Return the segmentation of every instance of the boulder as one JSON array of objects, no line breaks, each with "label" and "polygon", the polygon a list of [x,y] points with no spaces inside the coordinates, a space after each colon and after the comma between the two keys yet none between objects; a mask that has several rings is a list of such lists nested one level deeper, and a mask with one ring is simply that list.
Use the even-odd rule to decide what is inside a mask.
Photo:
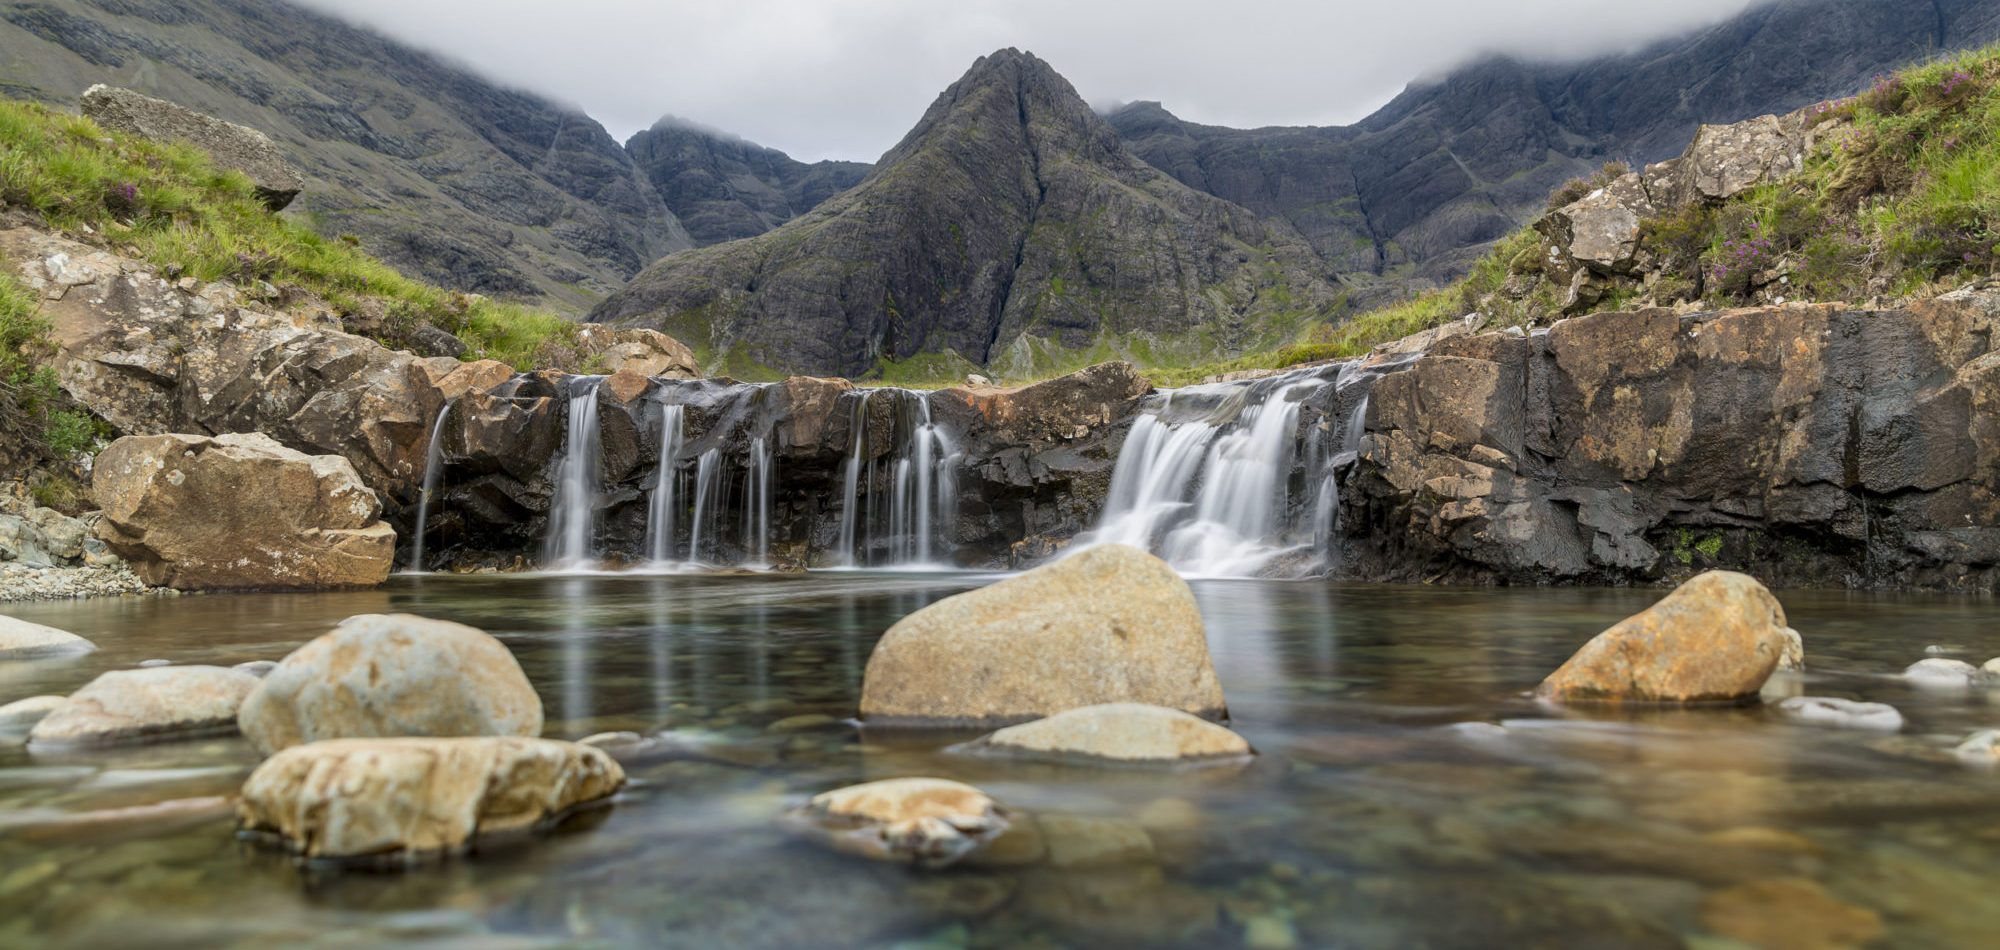
[{"label": "boulder", "polygon": [[1073,708],[1111,702],[1146,703],[1218,719],[1226,714],[1224,698],[1209,657],[1201,615],[1191,589],[1164,561],[1124,545],[1104,545],[925,607],[894,625],[877,644],[866,667],[860,705],[862,719],[889,724],[1009,723],[1047,716]]},{"label": "boulder", "polygon": [[1965,661],[1945,658],[1931,657],[1913,663],[1902,672],[1901,677],[1920,687],[1966,687],[1980,677],[1980,670]]},{"label": "boulder", "polygon": [[66,697],[58,695],[41,695],[0,705],[0,732],[26,732],[65,702]]},{"label": "boulder", "polygon": [[293,652],[260,680],[239,714],[242,732],[263,753],[270,754],[295,745],[336,738],[397,737],[538,736],[543,726],[542,704],[513,655],[494,637],[469,626],[404,614],[354,616]]},{"label": "boulder", "polygon": [[[665,333],[646,328],[615,328],[587,322],[578,326],[576,340],[579,353],[587,359],[593,358],[602,363],[601,371],[607,373],[629,371],[645,377],[660,376],[675,379],[698,379],[702,375],[700,365],[689,347]],[[601,368],[592,366],[593,372]]]},{"label": "boulder", "polygon": [[90,652],[96,648],[92,642],[82,637],[54,628],[0,615],[0,660],[22,659],[72,655]]},{"label": "boulder", "polygon": [[30,733],[30,747],[86,745],[234,731],[238,709],[259,681],[241,672],[215,666],[172,666],[156,668],[114,671],[100,675],[35,724]]},{"label": "boulder", "polygon": [[1600,275],[1626,274],[1631,271],[1639,248],[1642,220],[1657,213],[1637,173],[1628,173],[1575,201],[1551,212],[1534,224],[1548,246],[1555,249],[1558,262],[1574,267],[1585,267]]},{"label": "boulder", "polygon": [[1783,608],[1764,586],[1745,574],[1715,570],[1694,577],[1648,609],[1597,635],[1539,685],[1538,696],[1558,701],[1591,701],[1690,702],[1736,700],[1755,695],[1778,666],[1787,646]]},{"label": "boulder", "polygon": [[381,518],[380,503],[349,462],[339,456],[312,456],[284,447],[264,434],[126,436],[100,453],[93,469],[93,493],[105,510],[98,534],[149,585],[191,589],[359,587],[381,584],[392,568],[396,533]]},{"label": "boulder", "polygon": [[1142,398],[1153,389],[1150,383],[1130,362],[1112,361],[1022,387],[1001,389],[975,384],[944,390],[936,395],[949,415],[966,420],[960,427],[971,428],[970,422],[976,418],[980,427],[992,429],[997,438],[1014,443],[1047,443],[1073,440],[1093,430],[1130,418]]},{"label": "boulder", "polygon": [[1972,766],[1989,767],[2000,765],[2000,730],[1987,729],[1972,733],[1954,747],[1952,753],[1960,761]]},{"label": "boulder", "polygon": [[932,778],[900,778],[846,787],[818,795],[785,816],[790,828],[840,851],[879,860],[936,868],[952,864],[1002,835],[1010,825],[1009,815],[979,789],[957,782]]},{"label": "boulder", "polygon": [[1711,894],[1700,905],[1701,926],[1714,933],[1763,950],[1840,950],[1865,946],[1882,937],[1884,928],[1878,912],[1838,900],[1816,882],[1805,878],[1782,878],[1751,882]]},{"label": "boulder", "polygon": [[1045,718],[1002,729],[958,749],[965,751],[1038,758],[1102,760],[1125,763],[1144,763],[1241,761],[1254,753],[1246,741],[1231,730],[1178,710],[1135,703],[1109,703],[1067,710]]},{"label": "boulder", "polygon": [[1893,707],[1883,703],[1861,702],[1831,697],[1791,697],[1777,704],[1779,711],[1788,718],[1805,723],[1846,728],[1895,732],[1903,726],[1903,716]]},{"label": "boulder", "polygon": [[186,144],[208,153],[218,168],[242,172],[254,184],[258,196],[274,212],[287,206],[304,187],[304,180],[285,158],[276,143],[260,131],[225,121],[126,89],[97,84],[86,90],[80,100],[81,111],[103,128],[157,142]]},{"label": "boulder", "polygon": [[575,743],[522,737],[338,739],[291,747],[264,761],[245,782],[238,811],[240,825],[249,832],[275,835],[305,858],[361,858],[401,863],[460,848],[482,835],[530,830],[560,818],[576,807],[604,799],[624,786],[624,770],[602,751]]}]

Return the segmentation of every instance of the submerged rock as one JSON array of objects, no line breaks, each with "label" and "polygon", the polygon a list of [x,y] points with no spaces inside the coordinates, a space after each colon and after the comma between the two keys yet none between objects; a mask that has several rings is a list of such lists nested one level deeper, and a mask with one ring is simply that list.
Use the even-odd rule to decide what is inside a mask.
[{"label": "submerged rock", "polygon": [[30,733],[30,747],[97,744],[234,731],[238,709],[259,681],[254,677],[234,670],[211,666],[175,666],[107,672],[76,692],[36,724]]},{"label": "submerged rock", "polygon": [[1888,704],[1852,701],[1838,698],[1801,696],[1786,699],[1778,704],[1779,711],[1788,718],[1807,723],[1857,729],[1888,731],[1900,731],[1904,720],[1899,711]]},{"label": "submerged rock", "polygon": [[1155,846],[1146,828],[1134,819],[1116,817],[1057,814],[1040,814],[1036,819],[1046,845],[1048,864],[1060,868],[1083,869],[1149,863],[1155,859]]},{"label": "submerged rock", "polygon": [[473,627],[406,614],[353,616],[286,657],[260,682],[242,708],[240,720],[244,734],[265,755],[302,743],[338,738],[375,737],[537,736],[544,722],[541,702],[512,654],[498,640]]},{"label": "submerged rock", "polygon": [[347,460],[337,456],[311,456],[286,447],[260,433],[213,436],[185,435],[124,436],[97,456],[93,471],[93,494],[105,508],[98,535],[148,584],[186,589],[372,587],[385,580],[393,564],[395,531],[381,520],[381,504]]},{"label": "submerged rock", "polygon": [[1248,743],[1234,731],[1178,710],[1136,703],[1108,703],[1069,710],[1038,720],[1002,729],[957,749],[1029,757],[1096,759],[1127,763],[1210,762],[1242,760],[1254,753]]},{"label": "submerged rock", "polygon": [[1961,687],[1969,685],[1981,675],[1979,669],[1964,661],[1944,658],[1932,657],[1915,662],[1905,669],[1901,676],[1915,685],[1922,687]]},{"label": "submerged rock", "polygon": [[272,756],[254,771],[244,785],[237,815],[244,830],[276,834],[294,851],[307,858],[375,858],[401,862],[462,847],[480,835],[533,829],[581,805],[609,797],[625,784],[624,770],[603,751],[574,742],[511,737],[339,739],[292,747]]},{"label": "submerged rock", "polygon": [[96,648],[92,641],[59,629],[0,615],[0,660],[25,659],[88,653]]},{"label": "submerged rock", "polygon": [[0,732],[25,732],[60,706],[66,701],[66,697],[59,695],[41,695],[0,705]]},{"label": "submerged rock", "polygon": [[1703,926],[1712,932],[1766,950],[1835,950],[1859,947],[1877,939],[1885,932],[1878,912],[1837,900],[1815,881],[1801,878],[1781,878],[1743,884],[1711,895],[1702,902],[1700,917]]},{"label": "submerged rock", "polygon": [[1693,578],[1649,608],[1594,637],[1538,687],[1538,695],[1559,701],[1618,700],[1673,702],[1733,700],[1755,695],[1779,665],[1788,647],[1783,609],[1765,586],[1745,574],[1714,570]]},{"label": "submerged rock", "polygon": [[1009,815],[977,787],[935,778],[899,778],[847,787],[817,795],[787,816],[787,823],[794,829],[837,850],[874,859],[937,868],[950,865],[1002,835],[1010,825]]},{"label": "submerged rock", "polygon": [[893,724],[993,723],[1035,718],[1082,706],[1114,702],[1147,703],[1219,719],[1225,712],[1224,698],[1209,657],[1201,615],[1190,588],[1165,562],[1135,548],[1106,544],[977,590],[947,598],[903,618],[882,637],[868,661],[860,703],[862,719]]},{"label": "submerged rock", "polygon": [[82,113],[107,130],[126,133],[160,143],[184,143],[208,153],[218,168],[242,172],[252,183],[259,198],[273,211],[284,209],[304,187],[304,180],[285,158],[276,143],[264,133],[129,90],[100,84],[88,88],[79,99]]},{"label": "submerged rock", "polygon": [[2000,730],[1989,730],[1974,732],[1952,749],[1953,756],[1966,764],[1988,767],[2000,764]]}]

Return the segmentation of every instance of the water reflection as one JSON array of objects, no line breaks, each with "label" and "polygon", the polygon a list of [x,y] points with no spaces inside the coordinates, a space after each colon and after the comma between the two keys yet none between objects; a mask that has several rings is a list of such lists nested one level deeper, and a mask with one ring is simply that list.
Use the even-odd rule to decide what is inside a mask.
[{"label": "water reflection", "polygon": [[[18,615],[93,636],[98,654],[0,669],[6,697],[72,690],[99,672],[160,654],[187,663],[275,658],[352,612],[409,611],[474,624],[505,639],[546,701],[549,735],[671,730],[687,745],[631,766],[635,785],[601,823],[408,875],[309,877],[280,858],[233,843],[226,812],[192,810],[176,820],[109,820],[107,809],[231,794],[255,758],[237,739],[47,757],[0,745],[0,946],[263,945],[338,935],[357,944],[482,943],[502,934],[534,941],[644,946],[1229,946],[1291,942],[1304,947],[1677,946],[1714,938],[1702,908],[1732,887],[1773,879],[1808,879],[1840,903],[1881,915],[1887,946],[1978,946],[2000,922],[1990,883],[2000,864],[2000,778],[1941,758],[1951,739],[1995,723],[1997,691],[1923,692],[1890,677],[1934,644],[1976,664],[2000,652],[1989,599],[1833,593],[1782,596],[1810,651],[1809,692],[1894,703],[1911,724],[1892,736],[1792,725],[1759,709],[1550,711],[1523,694],[1588,636],[1648,602],[1651,592],[1439,589],[1241,581],[1196,583],[1235,725],[1264,755],[1242,773],[1111,772],[961,759],[938,752],[945,740],[865,738],[847,726],[874,638],[906,613],[990,577],[847,571],[808,576],[418,577],[363,594],[213,596],[27,605]],[[855,780],[912,774],[965,778],[1037,816],[1063,856],[1024,868],[968,868],[929,877],[825,854],[779,835],[769,817],[796,797]]]}]

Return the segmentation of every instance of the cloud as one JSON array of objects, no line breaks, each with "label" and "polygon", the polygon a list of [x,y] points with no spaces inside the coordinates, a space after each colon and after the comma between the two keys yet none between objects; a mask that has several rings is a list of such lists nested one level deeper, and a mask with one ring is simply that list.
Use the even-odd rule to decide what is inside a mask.
[{"label": "cloud", "polygon": [[1340,124],[1362,117],[1414,80],[1491,52],[1541,59],[1571,59],[1628,49],[1735,14],[1757,0],[1688,0],[1624,3],[1607,0],[1368,0],[1202,0],[456,0],[299,0],[305,4],[456,59],[488,77],[582,107],[621,138],[669,114],[790,152],[796,157],[872,160],[897,141],[935,96],[979,56],[1006,45],[1030,50],[1048,61],[1094,103],[1158,99],[1183,119],[1229,126]]}]

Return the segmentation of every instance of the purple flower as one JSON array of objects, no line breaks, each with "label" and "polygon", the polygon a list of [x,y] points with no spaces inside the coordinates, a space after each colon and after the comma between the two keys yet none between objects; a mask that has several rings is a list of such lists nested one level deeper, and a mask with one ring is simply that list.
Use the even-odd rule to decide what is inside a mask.
[{"label": "purple flower", "polygon": [[1954,72],[1944,80],[1940,87],[1940,92],[1944,95],[1949,96],[1958,88],[1971,80],[1971,76],[1965,71],[1961,69]]}]

